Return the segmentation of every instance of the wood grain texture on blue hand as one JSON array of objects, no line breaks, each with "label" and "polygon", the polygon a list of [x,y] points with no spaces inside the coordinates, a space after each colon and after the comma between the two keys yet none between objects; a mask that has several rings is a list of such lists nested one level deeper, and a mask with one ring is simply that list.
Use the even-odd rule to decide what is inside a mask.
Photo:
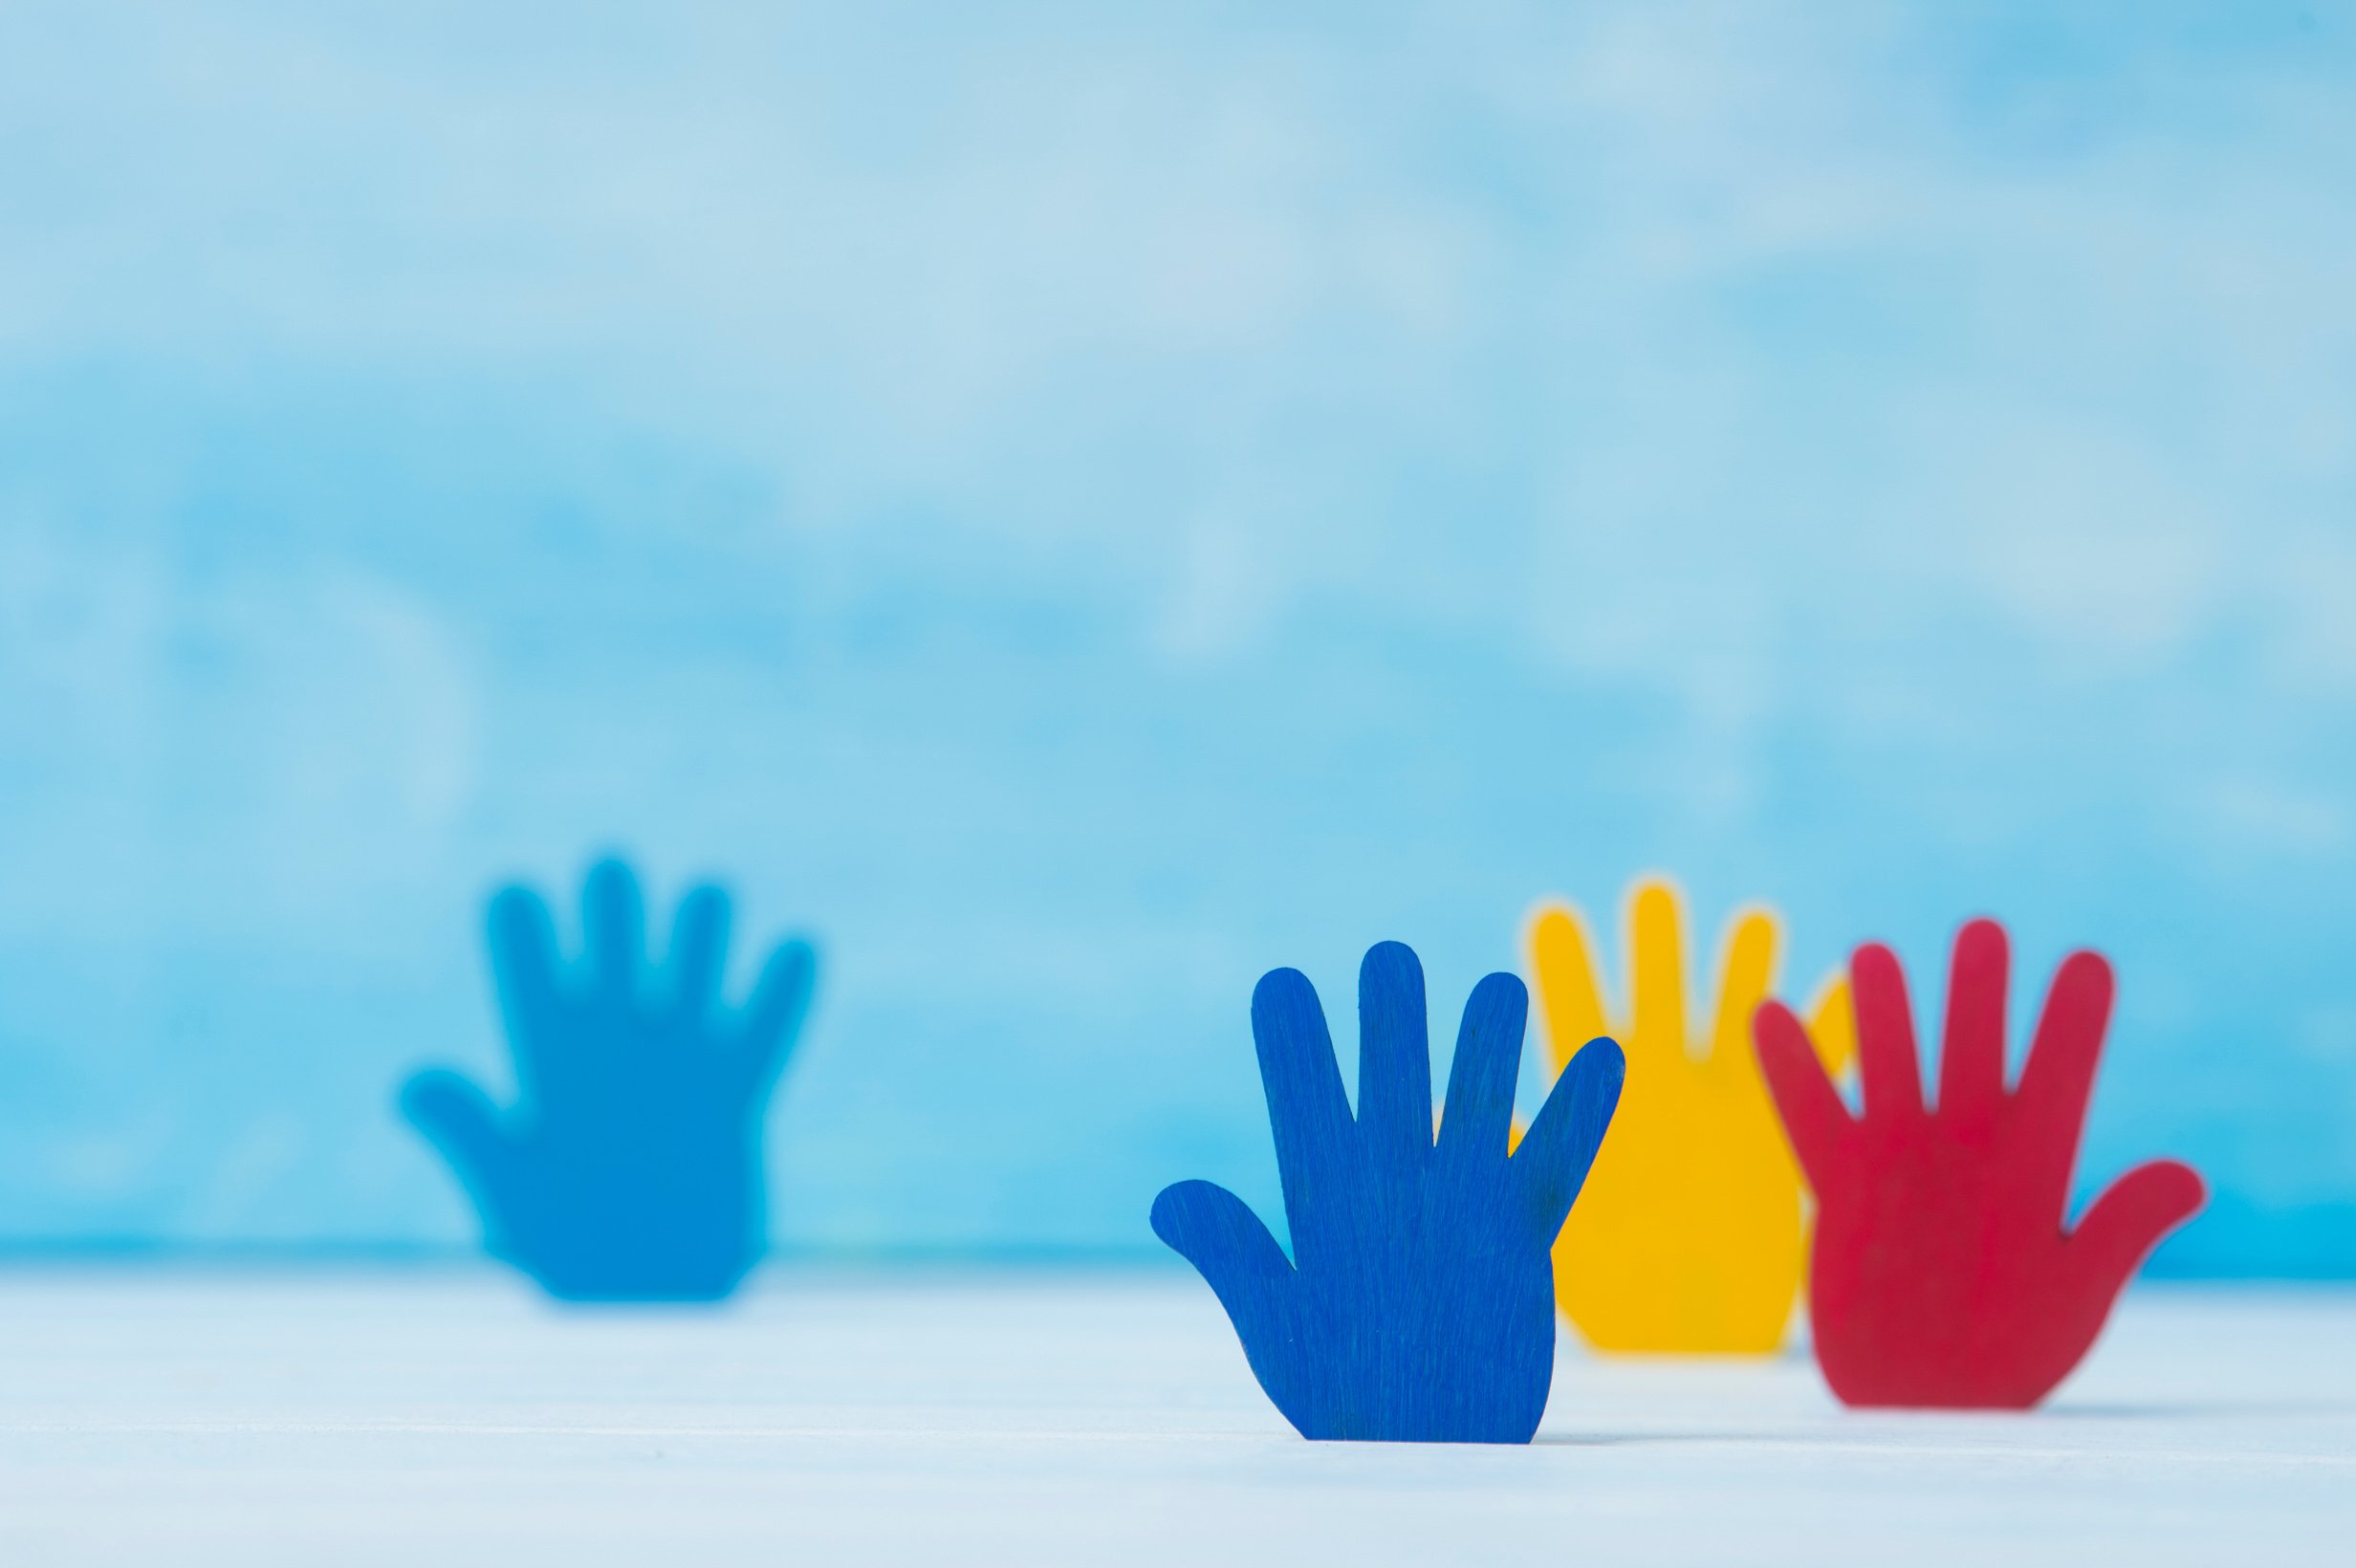
[{"label": "wood grain texture on blue hand", "polygon": [[681,901],[665,966],[647,962],[641,891],[629,867],[612,859],[592,868],[583,892],[583,952],[578,965],[563,962],[546,903],[520,885],[498,893],[488,913],[490,953],[517,1078],[518,1103],[501,1111],[474,1082],[447,1071],[421,1072],[403,1088],[404,1113],[442,1151],[482,1214],[488,1249],[530,1274],[554,1296],[579,1300],[718,1299],[732,1291],[766,1249],[763,1124],[772,1091],[796,1039],[811,993],[815,961],[808,944],[791,941],[774,948],[742,1009],[722,1002],[731,906],[718,887],[698,887]]},{"label": "wood grain texture on blue hand", "polygon": [[1574,1056],[1518,1145],[1508,1152],[1513,1102],[1527,1013],[1527,990],[1515,975],[1493,973],[1477,984],[1464,1011],[1444,1107],[1434,1133],[1424,977],[1416,954],[1401,943],[1381,943],[1366,953],[1360,974],[1360,1094],[1353,1116],[1317,993],[1301,972],[1283,968],[1261,978],[1251,1014],[1294,1250],[1290,1259],[1244,1201],[1214,1184],[1189,1180],[1164,1189],[1151,1210],[1155,1233],[1196,1267],[1227,1311],[1259,1383],[1289,1422],[1307,1439],[1522,1443],[1534,1436],[1545,1406],[1553,1367],[1555,1318],[1550,1247],[1572,1207],[1617,1104],[1625,1070],[1618,1045],[1600,1037]]}]

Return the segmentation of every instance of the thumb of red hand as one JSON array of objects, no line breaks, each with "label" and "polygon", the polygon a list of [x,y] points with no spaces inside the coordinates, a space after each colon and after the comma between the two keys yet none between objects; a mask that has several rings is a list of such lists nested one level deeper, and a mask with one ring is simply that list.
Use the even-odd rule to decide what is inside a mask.
[{"label": "thumb of red hand", "polygon": [[2087,1209],[2068,1238],[2067,1249],[2081,1289],[2103,1309],[2124,1289],[2129,1277],[2164,1236],[2192,1217],[2205,1204],[2206,1188],[2198,1174],[2181,1162],[2163,1160],[2139,1165],[2104,1191]]}]

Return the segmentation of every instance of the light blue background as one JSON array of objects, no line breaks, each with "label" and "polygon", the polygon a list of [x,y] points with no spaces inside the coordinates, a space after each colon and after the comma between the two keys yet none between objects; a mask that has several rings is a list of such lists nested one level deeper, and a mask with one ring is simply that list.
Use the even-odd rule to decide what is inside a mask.
[{"label": "light blue background", "polygon": [[2014,925],[2029,994],[2071,944],[2110,951],[2125,988],[2083,1174],[2172,1151],[2212,1175],[2216,1206],[2163,1257],[2177,1272],[2356,1274],[2356,37],[2345,7],[2010,7],[1195,6],[1123,16],[1078,6],[98,6],[17,0],[0,12],[0,1234],[15,1245],[448,1247],[472,1235],[454,1187],[389,1109],[396,1079],[426,1058],[506,1078],[478,948],[481,899],[513,873],[570,901],[593,851],[627,846],[666,902],[694,873],[725,871],[754,931],[818,934],[821,998],[775,1122],[778,1238],[814,1250],[1144,1252],[1157,1187],[1207,1175],[1275,1206],[1245,1006],[1263,969],[1304,967],[1346,1029],[1357,953],[1386,936],[1423,951],[1443,1028],[1544,892],[1608,910],[1637,870],[1675,870],[1710,923],[1752,896],[1788,911],[1799,991],[1857,939],[1894,939],[1931,1009],[1952,926],[1981,910]]}]

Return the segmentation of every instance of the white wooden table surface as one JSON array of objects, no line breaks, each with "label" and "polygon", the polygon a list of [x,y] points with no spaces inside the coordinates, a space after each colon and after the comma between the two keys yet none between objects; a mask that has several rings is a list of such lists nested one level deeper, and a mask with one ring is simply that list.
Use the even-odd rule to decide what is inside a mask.
[{"label": "white wooden table surface", "polygon": [[471,1564],[1190,1563],[1807,1564],[2356,1563],[2356,1291],[2141,1287],[2089,1361],[2046,1410],[2027,1417],[1861,1416],[1835,1407],[1802,1354],[1766,1364],[1597,1361],[1563,1337],[1552,1402],[1538,1443],[1517,1448],[1305,1444],[1262,1399],[1210,1293],[1185,1274],[768,1273],[742,1301],[722,1311],[559,1311],[491,1270],[325,1273],[0,1270],[0,1563]]}]

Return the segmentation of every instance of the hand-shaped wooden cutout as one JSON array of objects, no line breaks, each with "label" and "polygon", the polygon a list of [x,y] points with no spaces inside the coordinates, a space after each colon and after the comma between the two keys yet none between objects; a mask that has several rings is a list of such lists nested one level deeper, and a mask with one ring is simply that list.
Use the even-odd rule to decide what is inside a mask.
[{"label": "hand-shaped wooden cutout", "polygon": [[2038,1404],[2085,1355],[2132,1273],[2162,1237],[2201,1207],[2204,1186],[2191,1167],[2170,1160],[2142,1165],[2100,1195],[2071,1230],[2063,1224],[2072,1173],[2112,1000],[2111,967],[2093,951],[2071,953],[2056,974],[2017,1089],[2004,1086],[2008,940],[1994,921],[1969,923],[1954,942],[1936,1108],[1925,1107],[1906,982],[1895,955],[1880,944],[1859,947],[1852,960],[1864,1114],[1853,1118],[1822,1070],[1796,1017],[1776,1002],[1760,1007],[1755,1023],[1758,1059],[1820,1208],[1809,1285],[1816,1354],[1832,1391],[1848,1405],[2026,1408]]},{"label": "hand-shaped wooden cutout", "polygon": [[489,1250],[524,1269],[558,1298],[609,1300],[713,1299],[731,1293],[765,1249],[762,1119],[809,1002],[815,959],[805,942],[778,946],[742,1010],[723,1003],[731,905],[719,888],[699,887],[682,901],[664,970],[647,964],[641,889],[627,866],[610,860],[592,869],[583,893],[583,963],[564,963],[545,902],[522,886],[501,891],[489,911],[490,948],[521,1093],[513,1108],[497,1109],[475,1083],[447,1071],[422,1072],[404,1087],[402,1108],[444,1154],[481,1210]]},{"label": "hand-shaped wooden cutout", "polygon": [[1544,1409],[1553,1368],[1554,1326],[1548,1252],[1611,1120],[1624,1067],[1615,1043],[1599,1038],[1578,1054],[1509,1159],[1508,1137],[1528,998],[1517,977],[1494,973],[1478,983],[1466,1008],[1435,1138],[1423,974],[1411,949],[1389,942],[1369,950],[1360,972],[1360,1097],[1353,1118],[1316,991],[1297,969],[1268,973],[1254,992],[1252,1018],[1295,1254],[1290,1261],[1262,1223],[1235,1194],[1204,1181],[1182,1182],[1162,1191],[1150,1215],[1155,1232],[1197,1268],[1228,1312],[1261,1387],[1304,1438],[1521,1444],[1532,1438]]},{"label": "hand-shaped wooden cutout", "polygon": [[[1596,1348],[1618,1352],[1771,1354],[1788,1334],[1805,1258],[1800,1178],[1758,1076],[1750,1041],[1751,1013],[1773,988],[1778,932],[1774,916],[1756,907],[1743,912],[1730,927],[1710,1031],[1697,1038],[1690,1030],[1679,901],[1671,885],[1656,879],[1636,885],[1628,905],[1626,952],[1630,976],[1624,1030],[1607,1021],[1591,944],[1575,909],[1559,904],[1540,907],[1529,928],[1531,958],[1557,1065],[1591,1035],[1609,1034],[1626,1043],[1629,1076],[1612,1133],[1556,1247],[1556,1289],[1564,1313]],[[1837,979],[1823,990],[1812,1027],[1817,1046],[1835,1072],[1846,1064],[1851,1040],[1846,990]]]}]

